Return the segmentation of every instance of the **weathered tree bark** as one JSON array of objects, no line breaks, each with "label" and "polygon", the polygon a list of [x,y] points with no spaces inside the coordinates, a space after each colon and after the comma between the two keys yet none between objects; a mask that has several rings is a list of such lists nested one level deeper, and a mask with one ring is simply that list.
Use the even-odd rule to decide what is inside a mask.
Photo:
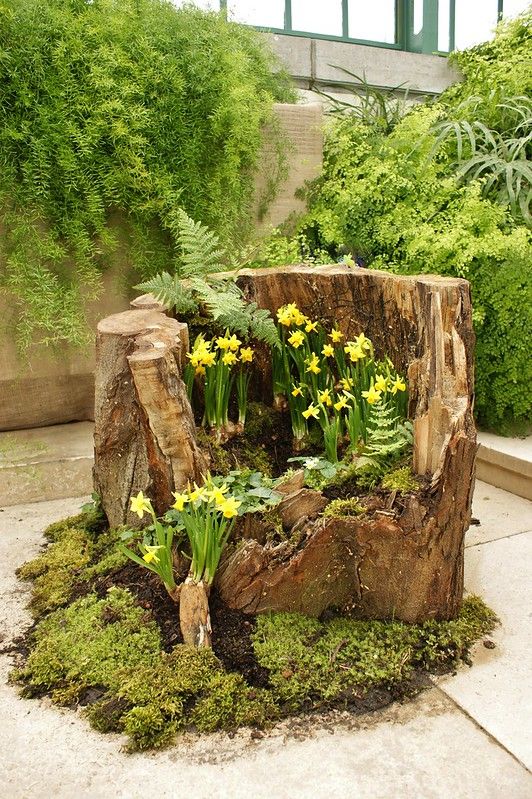
[{"label": "weathered tree bark", "polygon": [[[372,339],[378,356],[389,355],[398,369],[408,374],[410,416],[414,421],[414,472],[425,478],[426,490],[376,508],[359,517],[310,521],[301,527],[300,520],[290,519],[301,534],[298,539],[274,546],[251,541],[224,556],[216,582],[226,603],[251,613],[272,610],[297,611],[317,616],[329,606],[348,607],[362,618],[396,618],[415,623],[430,618],[453,618],[459,610],[463,591],[463,540],[470,521],[476,439],[472,413],[473,385],[473,336],[469,284],[463,280],[428,276],[406,277],[344,266],[316,267],[293,266],[280,269],[242,271],[237,281],[249,299],[273,312],[288,302],[295,302],[305,314],[335,323],[349,339],[362,331]],[[265,373],[263,392],[269,391],[269,375]]]},{"label": "weathered tree bark", "polygon": [[191,577],[187,577],[181,587],[179,611],[180,617],[180,626],[184,643],[197,648],[211,648],[211,626],[208,599],[209,591],[203,582],[196,583]]},{"label": "weathered tree bark", "polygon": [[123,524],[139,526],[139,518],[129,510],[129,498],[141,491],[152,500],[156,513],[161,514],[173,503],[172,491],[183,488],[189,480],[200,479],[206,468],[203,456],[196,443],[194,421],[180,373],[188,346],[188,327],[156,310],[135,309],[108,317],[99,323],[97,331],[96,355],[95,449],[94,483],[110,525],[114,527]]}]

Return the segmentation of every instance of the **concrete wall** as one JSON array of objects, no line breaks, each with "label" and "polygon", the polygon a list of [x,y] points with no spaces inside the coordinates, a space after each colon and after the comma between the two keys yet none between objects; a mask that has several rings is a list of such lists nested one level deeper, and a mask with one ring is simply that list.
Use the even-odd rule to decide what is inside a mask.
[{"label": "concrete wall", "polygon": [[412,94],[438,94],[458,79],[459,75],[449,64],[447,57],[417,54],[392,49],[290,35],[264,34],[272,47],[302,90],[308,90],[317,85],[321,88],[332,88],[339,83],[349,82],[351,78],[336,67],[342,67],[360,76],[364,76],[371,85],[382,88],[394,88],[402,84]]}]

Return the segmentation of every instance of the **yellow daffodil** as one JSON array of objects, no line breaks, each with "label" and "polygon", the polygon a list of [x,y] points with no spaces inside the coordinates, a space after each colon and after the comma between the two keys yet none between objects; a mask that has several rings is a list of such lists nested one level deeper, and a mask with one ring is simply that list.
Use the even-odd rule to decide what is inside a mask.
[{"label": "yellow daffodil", "polygon": [[206,373],[205,367],[202,365],[200,365],[195,368],[195,375],[200,376],[204,376]]},{"label": "yellow daffodil", "polygon": [[216,339],[216,345],[219,349],[224,350],[228,350],[230,347],[230,339],[224,336],[221,336]]},{"label": "yellow daffodil", "polygon": [[312,417],[317,419],[319,415],[320,411],[319,408],[311,403],[306,410],[302,412],[302,414],[305,419],[310,419],[308,418]]},{"label": "yellow daffodil", "polygon": [[146,551],[143,556],[143,560],[147,563],[153,562],[158,563],[160,558],[157,555],[158,550],[162,548],[158,546],[154,546],[146,545],[145,547]]},{"label": "yellow daffodil", "polygon": [[224,496],[229,490],[228,486],[224,483],[221,487],[215,486],[209,491],[206,492],[207,497],[218,505],[222,504],[226,501],[226,497]]},{"label": "yellow daffodil", "polygon": [[347,342],[347,344],[344,348],[344,350],[349,357],[351,362],[355,363],[365,357],[365,354],[361,347],[354,342]]},{"label": "yellow daffodil", "polygon": [[216,356],[214,352],[206,351],[201,355],[201,365],[205,367],[210,367],[214,365],[216,360]]},{"label": "yellow daffodil", "polygon": [[237,337],[234,333],[233,336],[232,334],[228,339],[228,346],[231,351],[236,352],[241,344],[242,343]]},{"label": "yellow daffodil", "polygon": [[183,493],[173,492],[173,494],[175,501],[172,506],[175,510],[179,511],[183,510],[185,505],[189,500],[189,496],[187,493]]},{"label": "yellow daffodil", "polygon": [[289,336],[288,341],[295,349],[299,348],[303,343],[305,339],[304,334],[300,331],[296,330]]},{"label": "yellow daffodil", "polygon": [[196,368],[200,365],[200,353],[197,352],[187,353],[187,357],[190,361],[191,365]]},{"label": "yellow daffodil", "polygon": [[348,402],[346,397],[345,396],[341,396],[340,398],[334,405],[335,410],[339,411],[343,409],[344,408],[348,407]]},{"label": "yellow daffodil", "polygon": [[149,499],[145,498],[141,490],[136,497],[131,497],[130,501],[131,503],[131,511],[137,514],[140,519],[142,519],[145,512],[151,512],[151,504]]},{"label": "yellow daffodil", "polygon": [[333,346],[329,344],[325,344],[322,350],[322,354],[326,357],[332,357],[334,354],[334,350]]},{"label": "yellow daffodil", "polygon": [[223,364],[230,366],[234,364],[238,359],[237,355],[233,352],[229,350],[223,355],[222,360]]},{"label": "yellow daffodil", "polygon": [[399,375],[397,375],[395,380],[391,387],[391,391],[394,395],[398,392],[396,391],[401,391],[401,392],[406,390],[406,385]]},{"label": "yellow daffodil", "polygon": [[371,350],[372,345],[371,340],[365,337],[364,333],[362,333],[355,338],[355,344],[362,349],[367,351]]},{"label": "yellow daffodil", "polygon": [[314,352],[309,360],[308,358],[305,362],[307,366],[306,372],[311,372],[315,374],[319,374],[321,372],[321,368],[319,366],[319,358]]},{"label": "yellow daffodil", "polygon": [[318,398],[319,402],[329,407],[332,405],[332,401],[331,396],[329,389],[326,389],[321,392],[318,393]]},{"label": "yellow daffodil", "polygon": [[295,385],[294,388],[291,393],[293,397],[302,396],[303,394],[302,387],[300,386],[296,387]]},{"label": "yellow daffodil", "polygon": [[300,326],[304,324],[307,320],[305,316],[296,308],[292,315],[292,318],[295,325]]},{"label": "yellow daffodil", "polygon": [[362,396],[366,399],[369,404],[375,404],[380,401],[381,397],[381,391],[378,390],[372,385],[368,391],[362,391]]},{"label": "yellow daffodil", "polygon": [[308,333],[313,332],[317,332],[317,326],[318,322],[317,321],[313,322],[309,319],[306,320],[305,328],[305,332]]},{"label": "yellow daffodil", "polygon": [[388,381],[385,375],[377,374],[375,380],[375,388],[380,391],[384,393],[387,389],[387,385]]},{"label": "yellow daffodil", "polygon": [[194,482],[194,490],[189,492],[189,500],[192,502],[199,500],[203,501],[205,499],[206,491],[205,486],[199,487]]},{"label": "yellow daffodil", "polygon": [[337,329],[333,329],[329,335],[329,336],[333,342],[334,343],[339,343],[343,337],[343,333],[339,330]]},{"label": "yellow daffodil", "polygon": [[347,391],[351,388],[353,387],[354,383],[353,379],[349,377],[345,377],[340,379],[340,384],[342,385],[343,389]]},{"label": "yellow daffodil", "polygon": [[241,360],[243,363],[248,362],[252,362],[253,358],[254,352],[251,347],[243,347],[240,352],[240,356]]},{"label": "yellow daffodil", "polygon": [[289,327],[292,323],[292,314],[287,310],[286,305],[277,311],[277,318],[279,323],[284,326]]},{"label": "yellow daffodil", "polygon": [[222,512],[224,517],[230,519],[238,515],[238,509],[242,502],[237,500],[233,497],[229,497],[222,502],[218,505],[218,509]]}]

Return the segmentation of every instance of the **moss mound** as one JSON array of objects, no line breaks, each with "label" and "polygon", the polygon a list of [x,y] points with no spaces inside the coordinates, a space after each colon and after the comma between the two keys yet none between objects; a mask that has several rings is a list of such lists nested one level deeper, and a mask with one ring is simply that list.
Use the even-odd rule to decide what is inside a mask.
[{"label": "moss mound", "polygon": [[[20,570],[21,576],[34,580],[33,612],[41,618],[24,642],[25,662],[12,675],[27,697],[49,694],[55,703],[88,705],[85,712],[92,726],[103,732],[124,732],[128,737],[130,750],[141,750],[169,745],[180,731],[190,727],[202,732],[235,729],[243,725],[262,727],[288,713],[334,706],[360,708],[361,699],[371,708],[372,696],[386,694],[385,702],[409,692],[422,671],[454,667],[459,660],[466,660],[472,643],[492,629],[497,619],[478,597],[467,598],[457,620],[410,625],[398,622],[362,621],[339,615],[324,621],[286,613],[238,618],[234,611],[225,611],[213,594],[213,622],[218,640],[225,641],[231,652],[218,650],[195,650],[179,643],[165,652],[161,609],[137,596],[138,584],[152,577],[142,569],[116,568],[118,532],[94,532],[89,515],[83,514],[48,528],[47,535],[51,542],[47,550]],[[81,587],[90,593],[69,601]],[[124,583],[124,575],[130,575],[131,592]],[[53,608],[60,600],[66,606]]]}]

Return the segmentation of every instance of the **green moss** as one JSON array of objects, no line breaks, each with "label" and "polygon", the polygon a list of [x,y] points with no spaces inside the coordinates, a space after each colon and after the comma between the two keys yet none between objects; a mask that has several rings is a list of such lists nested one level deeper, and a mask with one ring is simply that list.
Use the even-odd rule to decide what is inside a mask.
[{"label": "green moss", "polygon": [[278,431],[281,423],[281,414],[273,408],[262,403],[256,402],[249,402],[248,405],[245,429],[245,436],[249,441],[254,442],[260,441],[270,437]]},{"label": "green moss", "polygon": [[343,517],[358,516],[366,512],[366,508],[362,505],[361,505],[356,497],[352,497],[344,500],[340,499],[334,500],[328,504],[323,513],[323,517]]},{"label": "green moss", "polygon": [[24,564],[17,571],[17,575],[22,579],[34,581],[30,606],[34,616],[39,616],[64,604],[70,596],[75,575],[79,571],[90,562],[92,554],[92,544],[86,531],[72,527],[65,527],[51,545],[35,559]]},{"label": "green moss", "polygon": [[337,618],[324,623],[295,614],[284,613],[258,617],[254,640],[254,647],[259,663],[270,671],[270,681],[274,698],[291,709],[296,710],[311,703],[315,706],[325,702],[336,701],[363,694],[371,687],[386,686],[409,679],[415,668],[429,669],[437,666],[453,664],[466,657],[472,643],[493,628],[497,619],[478,597],[470,597],[464,601],[458,620],[446,622],[431,621],[421,625],[409,625],[398,622],[362,621],[345,618]]},{"label": "green moss", "polygon": [[55,611],[39,623],[35,633],[35,643],[24,668],[19,673],[26,686],[26,694],[76,685],[80,691],[86,687],[97,685],[117,689],[121,681],[120,672],[129,667],[135,668],[156,662],[161,648],[160,636],[157,626],[135,602],[128,591],[112,587],[105,599],[99,599],[93,594],[73,602],[68,608]]},{"label": "green moss", "polygon": [[383,476],[381,483],[382,488],[392,491],[398,491],[401,495],[410,492],[414,492],[420,489],[420,483],[413,475],[410,466],[406,466],[389,472]]},{"label": "green moss", "polygon": [[212,677],[203,695],[195,705],[191,715],[191,721],[201,732],[211,732],[217,729],[234,729],[240,726],[264,726],[266,722],[278,716],[280,711],[275,704],[269,690],[250,688],[240,674],[220,672]]},{"label": "green moss", "polygon": [[34,582],[30,607],[34,616],[38,617],[65,604],[70,598],[75,581],[88,581],[124,564],[127,559],[117,548],[119,537],[119,531],[94,532],[100,528],[100,522],[96,524],[90,515],[82,514],[66,519],[49,526],[44,534],[52,543],[36,558],[22,565],[17,571],[17,577]]}]

